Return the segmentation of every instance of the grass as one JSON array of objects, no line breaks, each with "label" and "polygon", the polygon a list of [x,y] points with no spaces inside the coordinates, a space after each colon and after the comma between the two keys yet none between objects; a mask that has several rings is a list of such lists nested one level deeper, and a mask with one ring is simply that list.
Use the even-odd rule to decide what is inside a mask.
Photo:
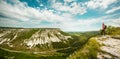
[{"label": "grass", "polygon": [[68,59],[97,59],[97,52],[99,51],[100,45],[94,38],[91,38],[82,48],[76,51],[67,58]]},{"label": "grass", "polygon": [[[96,58],[96,54],[98,50],[99,46],[99,45],[93,38],[89,40],[89,38],[93,36],[98,34],[98,32],[93,32],[77,33],[78,32],[74,33],[70,33],[70,34],[60,31],[61,34],[62,32],[62,34],[67,36],[70,35],[74,38],[73,39],[69,39],[67,42],[66,40],[67,44],[65,43],[60,43],[62,42],[58,43],[52,43],[53,48],[59,49],[60,48],[67,48],[68,46],[72,47],[68,49],[59,50],[56,52],[52,52],[54,53],[49,52],[46,54],[35,54],[23,53],[19,53],[11,52],[0,50],[0,57],[1,57],[0,59],[4,59],[5,58],[9,59],[13,57],[15,58],[13,59],[27,59],[25,58],[30,59],[66,59],[66,57],[70,54],[72,54],[70,58],[70,59],[74,58],[73,59],[75,58],[78,59],[76,58],[81,59],[93,59],[91,58],[95,59]],[[15,40],[12,42],[15,42],[15,46],[16,45],[18,46],[17,48],[15,47],[15,49],[20,49],[21,51],[21,48],[27,48],[22,45],[23,46],[19,46],[20,45],[19,43],[25,39],[27,39],[31,37],[33,33],[34,33],[40,29],[32,29],[28,31],[23,31],[19,32],[19,34]],[[40,47],[42,47],[38,45],[37,47],[41,49]],[[45,49],[50,50],[46,47],[45,45]],[[44,30],[46,29],[42,29],[40,30]],[[75,52],[73,51],[78,50]],[[22,51],[24,51],[23,49]]]},{"label": "grass", "polygon": [[29,29],[27,30],[26,28],[25,30],[18,33],[19,34],[13,42],[19,41],[19,42],[23,40],[24,39],[29,39],[34,33],[38,31],[38,29]]},{"label": "grass", "polygon": [[109,35],[120,35],[120,27],[118,27],[108,26],[106,30],[106,33]]},{"label": "grass", "polygon": [[26,53],[21,53],[11,52],[0,49],[0,59],[11,59],[9,58],[17,59],[65,59],[66,58],[66,54],[62,53],[53,52],[53,53],[40,54]]}]

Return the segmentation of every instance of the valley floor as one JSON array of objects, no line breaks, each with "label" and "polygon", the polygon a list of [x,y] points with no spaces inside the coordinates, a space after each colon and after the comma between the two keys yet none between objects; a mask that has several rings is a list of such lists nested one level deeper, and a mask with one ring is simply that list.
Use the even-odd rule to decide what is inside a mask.
[{"label": "valley floor", "polygon": [[[88,42],[81,48],[70,55],[68,55],[70,56],[66,58],[69,59],[78,59],[76,58],[83,59],[92,59],[90,58],[95,59],[120,59],[120,39],[118,37],[120,36],[117,36],[117,38],[107,35],[105,36],[99,36],[90,38]],[[15,51],[3,48],[0,48],[0,49],[11,52],[16,53],[21,53],[26,54],[26,52],[19,51]],[[43,53],[41,54],[47,53],[51,53],[54,51],[46,51],[42,52],[36,52],[37,54],[41,53],[39,54]],[[56,56],[52,57],[53,58]]]}]

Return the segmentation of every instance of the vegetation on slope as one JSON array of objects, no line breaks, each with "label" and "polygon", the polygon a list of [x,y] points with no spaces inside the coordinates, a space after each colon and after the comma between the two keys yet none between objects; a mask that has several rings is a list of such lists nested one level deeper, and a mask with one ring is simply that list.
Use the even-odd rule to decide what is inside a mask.
[{"label": "vegetation on slope", "polygon": [[107,29],[107,34],[112,35],[120,35],[120,27],[115,27],[109,26]]},{"label": "vegetation on slope", "polygon": [[[109,35],[113,38],[120,39],[120,27],[118,27],[108,26],[106,30],[106,35]],[[101,31],[101,30],[100,29],[100,31]]]},{"label": "vegetation on slope", "polygon": [[80,49],[76,51],[67,58],[68,59],[97,59],[97,53],[99,50],[100,45],[99,44],[95,39],[96,38],[90,38],[92,39],[88,39],[90,40]]},{"label": "vegetation on slope", "polygon": [[[90,33],[92,32],[88,32],[82,33],[77,32],[75,33],[69,33],[71,34],[79,37],[82,39],[79,39],[80,44],[79,42],[80,46],[82,47],[78,48],[78,50],[76,50],[73,54],[69,55],[70,56],[66,59],[97,59],[97,54],[100,49],[98,48],[100,48],[100,44],[96,41],[94,37],[97,36],[99,36],[100,32],[94,32]],[[110,35],[115,38],[120,38],[120,36],[117,35],[120,35],[120,27],[116,27],[108,26],[106,30],[106,35]],[[76,44],[77,46],[78,44],[79,43]],[[85,42],[87,43],[84,43]]]},{"label": "vegetation on slope", "polygon": [[93,31],[89,32],[69,32],[70,35],[74,38],[72,42],[71,41],[72,47],[79,47],[77,48],[84,46],[82,45],[86,44],[87,41],[92,37],[99,35],[99,32],[97,31]]},{"label": "vegetation on slope", "polygon": [[0,49],[0,59],[65,59],[66,58],[65,54],[61,53],[54,52],[50,53],[37,54],[31,53],[24,53],[26,52],[22,53],[14,52],[7,51]]},{"label": "vegetation on slope", "polygon": [[27,28],[26,30],[19,32],[19,34],[13,42],[15,41],[19,41],[20,43],[21,40],[30,38],[37,30],[38,32],[38,29],[32,29],[27,31]]},{"label": "vegetation on slope", "polygon": [[[69,55],[73,53],[75,51],[81,48],[87,43],[90,38],[99,34],[99,32],[97,31],[94,31],[90,32],[68,32],[68,34],[72,36],[73,39],[69,39],[69,40],[68,44],[69,48],[61,50],[59,50],[56,52],[67,53]],[[62,46],[64,46],[63,43]],[[57,47],[57,44],[56,45]],[[61,45],[60,44],[60,46],[61,46]],[[66,46],[66,45],[65,44],[65,46]]]},{"label": "vegetation on slope", "polygon": [[[120,27],[118,27],[108,26],[106,30],[106,34],[109,35],[120,35]],[[100,31],[101,31],[101,30],[100,29]]]},{"label": "vegetation on slope", "polygon": [[[67,43],[63,43],[59,42],[60,43],[56,42],[53,42],[52,44],[54,49],[55,48],[58,50],[56,52],[52,52],[52,53],[56,53],[55,54],[51,54],[51,52],[46,52],[48,53],[47,54],[43,54],[39,55],[36,57],[35,55],[31,54],[27,53],[29,54],[20,53],[16,53],[7,51],[0,51],[0,56],[6,58],[5,56],[7,55],[11,57],[12,56],[13,56],[17,59],[23,59],[30,58],[34,59],[32,58],[37,59],[37,58],[40,59],[44,58],[47,59],[51,59],[49,58],[54,59],[64,59],[69,55],[73,53],[73,52],[77,50],[78,52],[78,49],[82,49],[86,44],[89,40],[90,37],[91,39],[91,37],[99,34],[100,33],[96,31],[94,32],[82,32],[84,33],[79,32],[75,32],[67,33],[60,31],[60,33],[62,33],[64,35],[71,35],[73,39],[68,39],[68,41],[64,41]],[[24,31],[20,32],[16,39],[14,41],[18,47],[19,48],[16,48],[14,49],[27,48],[22,45],[21,47],[17,45],[20,45],[16,43],[23,41],[21,40],[23,40],[28,38],[37,31],[39,30],[37,29],[33,29],[29,31]],[[45,48],[45,50],[50,50],[47,48]],[[38,48],[42,46],[38,45],[37,48],[38,46]],[[2,55],[3,52],[5,55]],[[48,56],[43,56],[43,55],[47,55]],[[40,29],[43,30],[45,29]]]}]

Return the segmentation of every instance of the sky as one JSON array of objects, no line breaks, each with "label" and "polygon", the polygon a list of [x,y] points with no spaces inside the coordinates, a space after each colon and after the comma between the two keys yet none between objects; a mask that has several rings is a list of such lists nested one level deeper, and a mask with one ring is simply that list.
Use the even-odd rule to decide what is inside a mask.
[{"label": "sky", "polygon": [[0,26],[5,27],[15,27],[32,28],[59,28],[64,31],[93,31],[100,30],[101,28],[101,24],[104,22],[107,26],[111,26],[120,27],[120,0],[0,0]]}]

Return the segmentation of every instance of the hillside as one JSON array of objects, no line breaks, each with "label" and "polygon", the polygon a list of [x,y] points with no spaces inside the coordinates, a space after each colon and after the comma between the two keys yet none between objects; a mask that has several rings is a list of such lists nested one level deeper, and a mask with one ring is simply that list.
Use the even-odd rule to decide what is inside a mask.
[{"label": "hillside", "polygon": [[[67,41],[68,43],[70,39],[71,39],[73,38],[69,35],[63,32],[59,29],[55,28],[57,29],[47,28],[46,29],[44,28],[40,29],[1,29],[0,38],[0,43],[1,47],[7,48],[15,50],[26,50],[24,51],[29,50],[33,51],[31,50],[37,51],[38,49],[40,52],[40,49],[37,48],[40,48],[44,50],[44,48],[49,49],[59,48],[63,48],[68,47]],[[62,46],[57,45],[60,47],[55,46],[56,44],[57,41],[57,44],[61,44]],[[36,47],[36,50],[35,49]]]},{"label": "hillside", "polygon": [[120,43],[120,32],[119,27],[108,27],[106,31],[107,36],[100,35],[100,33],[99,31],[83,32],[64,32],[62,31],[58,28],[1,28],[0,31],[0,58],[5,59],[24,59],[28,58],[35,59],[107,59],[119,59],[120,57]]},{"label": "hillside", "polygon": [[88,42],[80,49],[79,49],[72,54],[70,55],[69,56],[67,59],[120,59],[120,40],[118,39],[113,38],[110,36],[103,36],[101,37],[94,37],[90,38]]},{"label": "hillside", "polygon": [[77,50],[66,58],[69,59],[120,59],[120,28],[118,27],[111,27],[111,26],[107,28],[106,33],[107,35],[104,36],[98,35],[90,38],[85,45],[81,48]]},{"label": "hillside", "polygon": [[[78,36],[72,35],[69,34],[62,31],[58,28],[16,28],[12,27],[14,28],[1,28],[0,31],[0,58],[4,58],[8,59],[13,57],[14,55],[14,58],[19,59],[23,59],[27,57],[36,58],[36,59],[43,58],[50,58],[54,59],[52,58],[58,59],[60,58],[65,59],[68,55],[72,53],[78,48],[82,46],[85,42],[81,43],[81,42],[85,40],[83,39],[82,41],[82,38]],[[22,58],[20,57],[23,56]]]},{"label": "hillside", "polygon": [[[11,57],[11,54],[12,53],[13,55],[12,56],[14,56],[14,58],[18,58],[19,57],[20,59],[20,56],[18,56],[20,54],[24,54],[22,55],[30,54],[30,55],[27,55],[28,58],[29,56],[30,58],[31,54],[34,54],[38,55],[40,57],[45,55],[46,56],[58,56],[59,59],[59,56],[65,55],[67,54],[60,53],[56,51],[60,50],[58,51],[68,49],[70,46],[70,41],[74,39],[69,35],[66,33],[65,33],[58,28],[16,28],[18,29],[14,28],[1,28],[0,31],[0,44],[1,54],[0,52],[0,56],[5,58],[9,58],[10,55]],[[7,52],[11,52],[11,53],[9,54],[2,55],[1,53],[4,53],[3,51]],[[36,57],[33,55],[32,55],[32,57]],[[17,55],[16,56],[16,53],[19,54]],[[7,57],[5,57],[6,55]]]},{"label": "hillside", "polygon": [[113,38],[110,36],[102,36],[104,37],[99,37],[95,39],[101,44],[100,51],[98,52],[98,56],[96,56],[100,59],[106,58],[111,59],[120,59],[120,40],[118,39]]}]

